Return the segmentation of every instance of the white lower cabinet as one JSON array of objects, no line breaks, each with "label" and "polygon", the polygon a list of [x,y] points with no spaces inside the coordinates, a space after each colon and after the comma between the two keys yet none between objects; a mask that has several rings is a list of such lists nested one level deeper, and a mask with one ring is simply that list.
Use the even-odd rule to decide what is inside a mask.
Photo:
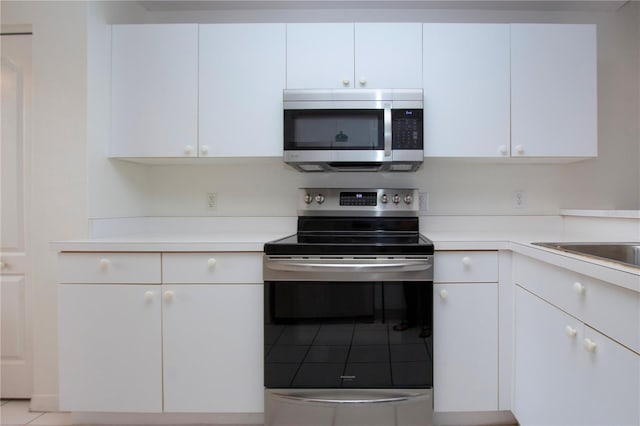
[{"label": "white lower cabinet", "polygon": [[161,308],[160,285],[82,284],[60,284],[59,289],[59,404],[61,411],[125,412],[143,412],[156,413],[162,411],[162,361]]},{"label": "white lower cabinet", "polygon": [[520,425],[623,425],[634,426],[640,424],[640,356],[523,288],[516,286],[515,308],[514,413]]},{"label": "white lower cabinet", "polygon": [[498,411],[498,305],[497,283],[434,284],[434,406],[436,412]]},{"label": "white lower cabinet", "polygon": [[436,412],[461,412],[498,411],[498,253],[494,251],[440,251],[435,253],[434,266],[434,354],[434,408]]},{"label": "white lower cabinet", "polygon": [[165,304],[163,310],[164,408],[166,412],[189,412],[246,413],[263,411],[263,375],[262,284],[233,284],[179,285],[164,285]]},{"label": "white lower cabinet", "polygon": [[[99,272],[103,266],[95,259],[104,259],[107,255],[95,255],[87,260],[83,253],[63,254],[62,269],[95,264],[96,271],[87,269],[86,282],[82,282],[82,276],[61,271],[61,277],[73,277],[59,285],[59,341],[60,409],[67,411],[153,413],[263,413],[263,289],[260,274],[248,274],[257,270],[255,263],[262,259],[254,253],[210,254],[162,254],[162,265],[175,271],[176,264],[189,265],[201,275],[196,265],[201,262],[210,275],[206,283],[188,284],[189,268],[182,277],[175,274],[164,275],[163,283],[144,285],[131,282],[127,284],[90,283],[110,274]],[[249,278],[247,283],[217,282],[219,278],[232,279],[232,268],[238,268],[240,277]],[[128,253],[130,263],[136,264],[146,259],[147,254]],[[156,253],[156,266],[159,278],[161,269],[160,254]],[[105,268],[115,268],[119,263],[112,260]],[[119,274],[117,279],[127,279]]]}]

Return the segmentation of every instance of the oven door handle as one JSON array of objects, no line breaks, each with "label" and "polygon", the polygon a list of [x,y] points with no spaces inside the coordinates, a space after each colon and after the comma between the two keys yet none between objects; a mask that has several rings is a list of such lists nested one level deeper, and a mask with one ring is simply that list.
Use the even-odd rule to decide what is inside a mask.
[{"label": "oven door handle", "polygon": [[289,395],[278,393],[273,393],[272,396],[281,399],[293,401],[300,403],[310,403],[333,404],[374,404],[379,403],[384,404],[402,402],[406,402],[418,397],[412,396],[407,396],[389,397],[366,399],[346,399],[326,398],[308,397]]},{"label": "oven door handle", "polygon": [[278,261],[270,260],[266,262],[266,267],[271,270],[292,272],[309,271],[320,271],[324,272],[337,271],[348,271],[348,270],[361,272],[370,271],[401,272],[425,271],[431,268],[432,264],[428,262],[420,260],[410,261],[412,260],[404,260],[399,262],[369,263],[352,262],[348,263],[315,263],[306,261],[302,262],[292,261]]}]

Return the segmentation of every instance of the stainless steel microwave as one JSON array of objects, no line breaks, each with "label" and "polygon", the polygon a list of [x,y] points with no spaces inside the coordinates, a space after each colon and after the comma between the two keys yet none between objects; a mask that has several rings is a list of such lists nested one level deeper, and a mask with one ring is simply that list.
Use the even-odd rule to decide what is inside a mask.
[{"label": "stainless steel microwave", "polygon": [[293,90],[285,89],[283,93],[284,123],[284,162],[303,172],[342,171],[416,171],[423,163],[423,89],[343,89]]}]

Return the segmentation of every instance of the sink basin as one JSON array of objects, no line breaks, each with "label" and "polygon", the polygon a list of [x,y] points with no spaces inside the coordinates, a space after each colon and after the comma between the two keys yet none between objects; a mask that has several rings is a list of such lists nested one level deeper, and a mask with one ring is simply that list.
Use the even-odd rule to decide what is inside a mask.
[{"label": "sink basin", "polygon": [[567,252],[607,260],[634,267],[640,268],[640,242],[605,243],[587,242],[568,242],[564,243],[554,242],[539,242],[532,244]]}]

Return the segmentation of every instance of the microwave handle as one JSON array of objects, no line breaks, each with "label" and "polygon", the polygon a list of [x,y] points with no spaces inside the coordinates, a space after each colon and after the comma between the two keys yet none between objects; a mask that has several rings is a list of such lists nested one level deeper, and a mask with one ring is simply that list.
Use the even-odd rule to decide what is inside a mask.
[{"label": "microwave handle", "polygon": [[391,103],[385,103],[384,106],[384,145],[385,157],[390,157],[392,152],[392,118]]}]

